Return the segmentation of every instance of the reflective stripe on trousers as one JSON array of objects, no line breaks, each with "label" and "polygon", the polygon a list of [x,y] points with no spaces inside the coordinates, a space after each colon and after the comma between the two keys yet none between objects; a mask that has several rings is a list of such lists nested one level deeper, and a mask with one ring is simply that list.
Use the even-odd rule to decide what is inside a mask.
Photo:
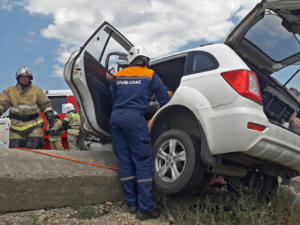
[{"label": "reflective stripe on trousers", "polygon": [[143,179],[137,180],[138,183],[147,182],[152,182],[153,179],[151,178],[149,179]]},{"label": "reflective stripe on trousers", "polygon": [[122,181],[132,180],[136,178],[135,176],[128,176],[130,177],[126,177],[119,179]]},{"label": "reflective stripe on trousers", "polygon": [[40,124],[43,123],[43,119],[39,119],[41,120],[35,121],[24,126],[20,127],[13,125],[10,126],[10,128],[12,128],[14,130],[19,131],[23,131],[27,129],[31,128]]}]

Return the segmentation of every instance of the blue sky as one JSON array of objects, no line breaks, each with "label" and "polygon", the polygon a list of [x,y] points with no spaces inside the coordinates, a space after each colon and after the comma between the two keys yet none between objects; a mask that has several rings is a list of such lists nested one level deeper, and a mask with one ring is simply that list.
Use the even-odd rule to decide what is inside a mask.
[{"label": "blue sky", "polygon": [[58,41],[54,39],[46,39],[41,37],[40,30],[45,27],[51,22],[52,18],[50,17],[39,15],[30,15],[25,10],[20,7],[15,7],[12,11],[4,10],[0,10],[0,25],[1,29],[0,44],[0,64],[2,81],[0,84],[0,90],[12,85],[15,84],[15,74],[18,67],[25,65],[30,67],[34,74],[34,83],[45,89],[64,89],[68,88],[62,77],[57,77],[51,76],[53,72],[53,68],[52,67],[55,62],[55,56],[58,45]]},{"label": "blue sky", "polygon": [[[15,78],[15,73],[18,67],[25,65],[32,69],[34,77],[33,83],[44,89],[64,89],[68,88],[62,76],[62,71],[64,64],[72,51],[81,46],[84,42],[103,21],[107,20],[114,25],[134,43],[144,45],[151,55],[156,56],[167,54],[202,44],[222,41],[233,28],[236,22],[246,15],[249,11],[259,0],[200,0],[196,2],[189,0],[184,3],[180,0],[173,0],[171,6],[168,1],[150,0],[130,0],[131,7],[127,7],[129,0],[121,0],[117,2],[102,0],[54,0],[50,1],[36,0],[0,0],[0,25],[1,29],[0,42],[0,64],[2,81],[0,85],[0,91],[16,83]],[[281,80],[287,79],[285,74],[291,74],[300,66],[295,66],[276,76]],[[300,73],[290,85],[300,89]],[[128,18],[124,19],[123,13],[126,13]],[[189,14],[183,13],[187,11],[191,12]],[[194,27],[198,28],[196,33]]]}]

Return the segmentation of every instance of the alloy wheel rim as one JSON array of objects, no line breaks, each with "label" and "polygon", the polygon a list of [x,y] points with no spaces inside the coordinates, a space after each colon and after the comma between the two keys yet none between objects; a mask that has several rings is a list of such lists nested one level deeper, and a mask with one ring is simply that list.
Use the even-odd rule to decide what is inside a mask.
[{"label": "alloy wheel rim", "polygon": [[185,168],[186,164],[186,150],[183,145],[179,140],[172,138],[174,139],[169,139],[164,142],[160,145],[155,157],[155,169],[157,174],[159,178],[166,182],[173,182],[177,180],[182,174]]}]

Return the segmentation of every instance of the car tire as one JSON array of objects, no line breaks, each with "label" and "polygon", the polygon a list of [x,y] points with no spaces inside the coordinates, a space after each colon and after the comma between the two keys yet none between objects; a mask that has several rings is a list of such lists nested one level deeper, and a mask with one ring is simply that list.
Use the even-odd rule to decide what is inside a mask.
[{"label": "car tire", "polygon": [[261,191],[261,193],[268,193],[274,191],[276,191],[278,188],[279,187],[278,182],[278,177],[274,176],[266,175],[264,175],[264,185]]},{"label": "car tire", "polygon": [[163,133],[156,141],[153,147],[154,155],[154,184],[158,190],[166,194],[176,195],[189,193],[197,187],[202,179],[204,174],[204,165],[201,161],[200,156],[200,148],[198,148],[197,140],[182,130],[173,129]]},{"label": "car tire", "polygon": [[[242,193],[248,195],[257,194],[268,195],[273,191],[277,190],[278,186],[278,178],[274,176],[270,176],[257,171],[255,172],[250,173],[245,177],[241,178],[235,177],[227,177],[227,187],[228,191],[238,194],[238,195]],[[250,180],[252,180],[252,184],[250,187],[249,184]],[[255,179],[251,178],[255,177]]]}]

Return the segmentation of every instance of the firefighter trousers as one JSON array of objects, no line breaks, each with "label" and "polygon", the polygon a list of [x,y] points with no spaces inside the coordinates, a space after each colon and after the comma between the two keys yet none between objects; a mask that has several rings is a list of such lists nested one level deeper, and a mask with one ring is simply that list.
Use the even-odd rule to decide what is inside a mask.
[{"label": "firefighter trousers", "polygon": [[43,147],[43,142],[42,135],[43,137],[43,132],[42,128],[39,127],[34,129],[30,132],[26,133],[27,132],[20,133],[10,130],[9,137],[9,148],[21,148],[38,149],[42,149]]}]

